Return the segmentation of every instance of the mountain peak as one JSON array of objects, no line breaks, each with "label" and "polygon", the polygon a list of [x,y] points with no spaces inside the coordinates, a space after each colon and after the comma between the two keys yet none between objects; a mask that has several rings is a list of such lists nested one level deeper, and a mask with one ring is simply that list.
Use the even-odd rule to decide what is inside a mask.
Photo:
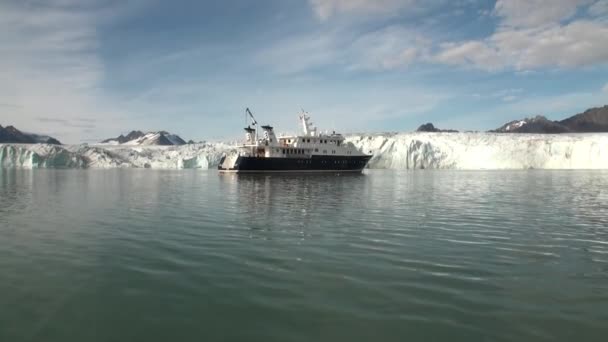
[{"label": "mountain peak", "polygon": [[452,133],[457,132],[459,131],[450,129],[444,130],[437,128],[431,123],[427,123],[422,125],[415,131],[420,132],[447,132]]},{"label": "mountain peak", "polygon": [[56,139],[48,136],[22,132],[10,124],[9,126],[4,127],[0,126],[0,143],[10,143],[33,144],[40,143],[60,145],[62,144]]},{"label": "mountain peak", "polygon": [[588,109],[583,112],[560,121],[552,121],[541,115],[521,120],[511,121],[492,132],[515,133],[563,133],[570,132],[574,133],[597,132],[608,132],[608,104],[606,106]]},{"label": "mountain peak", "polygon": [[172,134],[166,131],[160,131],[144,133],[144,132],[138,130],[134,130],[126,135],[121,135],[116,138],[107,139],[100,142],[103,144],[112,144],[119,145],[117,144],[132,145],[159,145],[164,146],[183,145],[187,143],[180,137],[178,135]]}]

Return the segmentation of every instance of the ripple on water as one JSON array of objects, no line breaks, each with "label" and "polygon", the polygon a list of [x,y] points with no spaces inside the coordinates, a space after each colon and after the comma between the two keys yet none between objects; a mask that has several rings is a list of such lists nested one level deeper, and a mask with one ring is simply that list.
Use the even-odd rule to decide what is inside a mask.
[{"label": "ripple on water", "polygon": [[372,171],[365,175],[350,177],[256,176],[220,177],[214,172],[185,172],[124,170],[103,172],[41,171],[1,176],[0,189],[0,307],[16,308],[11,312],[0,310],[0,340],[30,340],[44,336],[46,340],[120,340],[126,336],[149,341],[173,339],[188,340],[214,339],[263,341],[356,340],[493,340],[508,341],[537,340],[604,340],[607,331],[608,273],[608,210],[606,203],[607,172],[402,172]]}]

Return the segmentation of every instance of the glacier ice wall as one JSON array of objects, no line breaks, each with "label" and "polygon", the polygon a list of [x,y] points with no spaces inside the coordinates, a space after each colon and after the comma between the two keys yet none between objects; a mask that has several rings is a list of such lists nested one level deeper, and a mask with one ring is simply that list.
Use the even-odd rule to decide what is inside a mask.
[{"label": "glacier ice wall", "polygon": [[86,166],[86,162],[84,158],[77,153],[72,152],[60,146],[43,144],[29,145],[16,145],[0,144],[0,168],[24,168],[28,169],[37,168],[81,168]]},{"label": "glacier ice wall", "polygon": [[[368,166],[372,168],[401,169],[573,169],[608,169],[608,134],[510,134],[488,133],[403,133],[399,134],[364,134],[347,136],[347,140],[362,151],[374,154]],[[5,168],[153,168],[158,169],[215,168],[223,154],[234,150],[233,145],[222,143],[205,143],[177,146],[72,145],[73,146],[0,144],[0,167]]]},{"label": "glacier ice wall", "polygon": [[608,169],[608,134],[511,134],[489,133],[417,133],[358,135],[350,136],[346,139],[364,152],[374,154],[368,166],[372,168],[407,169],[493,169]]},{"label": "glacier ice wall", "polygon": [[5,168],[137,168],[172,169],[197,168],[207,169],[216,166],[224,153],[228,152],[233,148],[228,145],[220,143],[214,144],[197,144],[177,146],[128,146],[116,145],[94,146],[85,145],[57,146],[38,144],[32,145],[0,144],[0,167]]}]

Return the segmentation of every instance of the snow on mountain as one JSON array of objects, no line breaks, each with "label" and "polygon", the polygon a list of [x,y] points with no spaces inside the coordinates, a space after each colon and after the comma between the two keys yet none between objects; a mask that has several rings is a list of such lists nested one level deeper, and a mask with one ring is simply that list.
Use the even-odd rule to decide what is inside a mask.
[{"label": "snow on mountain", "polygon": [[506,125],[504,128],[505,131],[512,131],[519,128],[528,123],[528,122],[524,120],[519,120],[521,121],[515,121]]},{"label": "snow on mountain", "polygon": [[137,139],[145,135],[146,134],[140,131],[131,131],[131,132],[126,135],[126,136],[121,134],[121,135],[116,138],[112,138],[101,141],[102,144],[110,144],[112,145],[123,144],[130,141]]},{"label": "snow on mountain", "polygon": [[560,121],[552,121],[540,115],[535,117],[512,121],[493,131],[495,132],[512,133],[575,133],[598,132],[608,132],[608,106],[588,109],[584,112]]},{"label": "snow on mountain", "polygon": [[182,138],[177,135],[164,131],[144,133],[140,131],[133,131],[125,136],[123,134],[116,138],[108,139],[102,141],[101,144],[118,145],[127,145],[150,146],[156,145],[161,146],[186,145],[186,142]]},{"label": "snow on mountain", "polygon": [[502,126],[493,132],[504,133],[548,133],[550,134],[572,132],[570,129],[559,122],[549,120],[543,116],[540,115],[535,117],[512,121]]},{"label": "snow on mountain", "polygon": [[[417,132],[396,134],[365,134],[347,136],[347,142],[353,144],[363,152],[374,154],[367,167],[390,169],[529,169],[608,169],[608,133],[546,135],[542,134],[453,133],[435,133]],[[215,168],[223,154],[234,150],[234,145],[222,143],[203,143],[177,146],[101,145],[96,146],[82,145],[65,146],[0,144],[0,167],[8,168],[80,167],[85,168],[154,168],[158,169]]]}]

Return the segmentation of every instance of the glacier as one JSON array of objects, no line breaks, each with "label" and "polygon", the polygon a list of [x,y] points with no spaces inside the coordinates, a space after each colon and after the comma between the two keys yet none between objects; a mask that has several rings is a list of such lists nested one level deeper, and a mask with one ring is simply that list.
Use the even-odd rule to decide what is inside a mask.
[{"label": "glacier", "polygon": [[367,167],[385,169],[460,169],[464,170],[523,169],[608,169],[608,133],[580,134],[524,134],[502,133],[438,133],[416,132],[410,133],[360,135],[349,136],[347,140],[363,152],[374,154]]},{"label": "glacier", "polygon": [[184,169],[207,169],[217,166],[223,154],[231,151],[233,147],[224,143],[204,143],[178,146],[136,146],[114,145],[67,145],[63,146],[40,144],[27,145],[23,144],[0,144],[0,168],[18,168],[23,169],[46,168],[95,168],[99,169],[118,168]]},{"label": "glacier", "polygon": [[[346,142],[354,144],[362,152],[374,154],[367,167],[379,169],[461,169],[465,170],[520,169],[608,169],[608,133],[550,134],[468,133],[437,133],[415,132],[404,133],[352,134],[346,136]],[[42,144],[0,144],[0,168],[141,168],[164,169],[209,169],[217,166],[223,154],[234,150],[235,144],[216,142],[175,146],[76,145],[63,146]]]}]

